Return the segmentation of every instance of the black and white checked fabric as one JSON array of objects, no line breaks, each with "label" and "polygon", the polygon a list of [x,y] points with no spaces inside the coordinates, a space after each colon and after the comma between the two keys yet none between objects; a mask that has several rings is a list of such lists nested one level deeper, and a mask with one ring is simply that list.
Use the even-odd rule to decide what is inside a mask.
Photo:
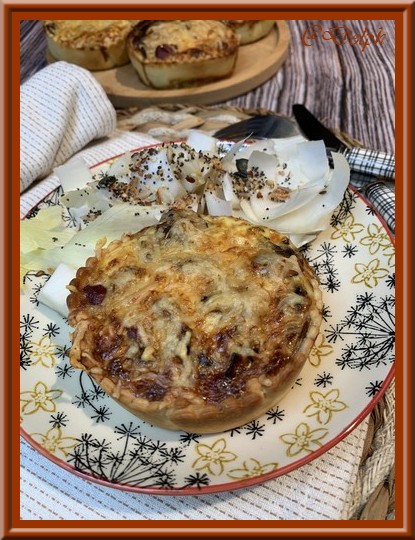
[{"label": "black and white checked fabric", "polygon": [[367,174],[351,171],[350,182],[351,186],[364,195],[367,200],[385,222],[391,233],[395,234],[395,203],[394,182],[382,179],[372,175],[372,172],[369,168]]},{"label": "black and white checked fabric", "polygon": [[395,193],[391,189],[387,187],[383,181],[377,181],[379,182],[374,182],[368,185],[364,192],[365,195],[372,205],[373,207],[383,219],[392,233],[395,234]]},{"label": "black and white checked fabric", "polygon": [[347,159],[352,170],[361,173],[371,175],[388,180],[394,180],[395,176],[395,155],[384,152],[355,147],[355,148],[344,150],[343,153]]}]

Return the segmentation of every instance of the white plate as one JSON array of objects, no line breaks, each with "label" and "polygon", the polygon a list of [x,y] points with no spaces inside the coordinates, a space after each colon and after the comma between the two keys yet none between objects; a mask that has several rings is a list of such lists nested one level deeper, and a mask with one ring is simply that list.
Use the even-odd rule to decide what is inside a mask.
[{"label": "white plate", "polygon": [[[349,190],[333,215],[329,229],[320,234],[304,253],[320,277],[324,303],[324,318],[320,333],[308,361],[291,391],[278,405],[256,420],[237,429],[212,435],[202,435],[164,430],[145,423],[115,403],[85,373],[71,367],[66,354],[70,346],[69,327],[66,320],[38,302],[37,295],[48,276],[27,275],[25,292],[21,296],[21,377],[20,400],[21,433],[39,452],[60,466],[87,479],[120,489],[155,494],[196,494],[232,490],[266,481],[298,468],[325,452],[351,432],[376,404],[394,375],[394,246],[381,222],[364,200]],[[58,190],[43,200],[42,205],[57,204]],[[109,165],[105,163],[93,167],[94,174],[102,173]]]}]

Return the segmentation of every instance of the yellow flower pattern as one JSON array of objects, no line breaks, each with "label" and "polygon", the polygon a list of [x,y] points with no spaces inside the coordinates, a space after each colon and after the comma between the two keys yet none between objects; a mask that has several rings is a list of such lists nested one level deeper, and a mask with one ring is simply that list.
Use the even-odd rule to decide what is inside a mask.
[{"label": "yellow flower pattern", "polygon": [[288,449],[286,451],[287,456],[292,457],[296,456],[302,452],[310,453],[322,446],[321,440],[325,438],[329,433],[328,429],[322,428],[311,430],[309,425],[305,423],[300,423],[297,427],[294,433],[289,433],[281,435],[280,438],[284,443],[288,445]]},{"label": "yellow flower pattern", "polygon": [[384,228],[372,222],[367,229],[367,236],[363,237],[360,241],[361,245],[368,246],[370,255],[374,255],[379,252],[390,246],[390,241],[386,232]]},{"label": "yellow flower pattern", "polygon": [[387,258],[387,262],[390,268],[396,267],[395,266],[395,248],[393,244],[389,244],[383,251],[383,255]]},{"label": "yellow flower pattern", "polygon": [[228,477],[236,480],[241,479],[249,478],[263,475],[272,471],[278,468],[278,463],[273,463],[261,464],[258,460],[254,458],[247,459],[249,460],[244,461],[241,468],[236,468],[229,471],[227,475]]},{"label": "yellow flower pattern", "polygon": [[333,413],[344,410],[347,406],[344,402],[338,400],[339,396],[339,389],[332,389],[325,395],[317,391],[309,393],[312,401],[303,411],[308,417],[315,416],[320,424],[327,424],[332,418]]},{"label": "yellow flower pattern", "polygon": [[373,288],[378,285],[378,281],[388,275],[388,270],[380,267],[380,260],[376,258],[371,261],[366,265],[362,263],[356,263],[354,266],[356,273],[352,278],[352,283],[358,284],[363,283],[369,288]]},{"label": "yellow flower pattern", "polygon": [[317,367],[321,364],[322,358],[330,355],[333,351],[333,347],[326,343],[325,336],[322,334],[320,334],[313,346],[310,353],[308,360],[312,366]]},{"label": "yellow flower pattern", "polygon": [[201,443],[196,445],[196,452],[200,455],[194,462],[192,466],[199,471],[205,469],[209,470],[209,473],[215,476],[223,474],[224,468],[224,463],[230,462],[235,460],[237,456],[233,453],[226,450],[226,440],[222,438],[215,441],[211,446]]},{"label": "yellow flower pattern", "polygon": [[47,368],[51,368],[55,366],[57,359],[55,355],[56,348],[50,339],[46,336],[42,336],[39,342],[31,342],[32,350],[30,356],[33,364],[37,364],[39,363],[43,366]]},{"label": "yellow flower pattern", "polygon": [[40,444],[44,449],[53,454],[63,458],[67,456],[70,450],[75,447],[78,443],[77,439],[70,437],[63,437],[61,427],[53,427],[46,432],[46,434],[38,433],[32,433],[31,436],[34,440]]},{"label": "yellow flower pattern", "polygon": [[35,413],[40,410],[42,410],[50,413],[56,411],[56,405],[55,400],[62,395],[62,391],[57,389],[49,389],[42,381],[36,383],[35,388],[31,391],[25,391],[20,393],[21,409],[21,415],[30,415]]},{"label": "yellow flower pattern", "polygon": [[357,234],[359,234],[364,229],[364,225],[359,223],[355,223],[353,215],[349,215],[343,222],[335,226],[334,227],[334,231],[331,235],[331,239],[341,239],[349,243],[354,241]]}]

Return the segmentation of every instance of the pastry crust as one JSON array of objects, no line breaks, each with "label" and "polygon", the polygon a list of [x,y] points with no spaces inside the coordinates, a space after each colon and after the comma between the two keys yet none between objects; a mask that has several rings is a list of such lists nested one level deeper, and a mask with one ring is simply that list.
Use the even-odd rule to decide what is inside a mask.
[{"label": "pastry crust", "polygon": [[321,321],[322,299],[317,278],[306,260],[284,235],[265,227],[255,226],[241,219],[200,215],[188,210],[169,210],[158,225],[148,227],[134,234],[128,234],[101,249],[80,268],[68,288],[69,324],[74,327],[70,357],[71,364],[86,371],[106,392],[138,417],[163,428],[201,433],[224,431],[244,424],[262,415],[279,401],[294,383],[308,356],[318,334]]},{"label": "pastry crust", "polygon": [[269,34],[275,23],[273,20],[224,20],[223,22],[233,29],[238,36],[240,45],[246,45],[255,42]]},{"label": "pastry crust", "polygon": [[128,55],[133,66],[144,84],[158,89],[179,88],[191,86],[198,86],[219,79],[230,76],[236,63],[238,48],[238,39],[234,31],[226,25],[219,21],[207,20],[190,20],[186,21],[174,20],[172,21],[141,21],[136,25],[128,36],[127,45]]},{"label": "pastry crust", "polygon": [[104,70],[127,64],[129,60],[126,48],[126,39],[129,32],[137,21],[121,20],[45,20],[44,25],[48,49],[51,55],[56,59],[73,63],[90,70]]}]

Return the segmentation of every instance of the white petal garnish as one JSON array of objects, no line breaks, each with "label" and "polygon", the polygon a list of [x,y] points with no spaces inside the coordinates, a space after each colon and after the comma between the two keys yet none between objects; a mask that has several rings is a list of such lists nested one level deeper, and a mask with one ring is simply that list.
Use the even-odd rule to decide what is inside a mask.
[{"label": "white petal garnish", "polygon": [[125,203],[121,203],[112,207],[81,230],[60,250],[60,260],[70,266],[77,267],[83,266],[88,258],[94,255],[97,242],[104,238],[109,242],[120,237],[124,234],[137,232],[143,228],[158,223],[166,207],[161,205],[155,205],[147,207],[142,207]]},{"label": "white petal garnish", "polygon": [[212,216],[232,216],[232,207],[230,201],[224,200],[214,193],[206,189],[204,196],[205,201],[208,214]]},{"label": "white petal garnish", "polygon": [[341,201],[348,184],[350,175],[350,169],[346,158],[342,155],[337,153],[333,153],[334,169],[331,171],[330,180],[325,188],[300,207],[291,212],[278,217],[274,222],[275,226],[282,232],[286,234],[306,234],[312,232],[324,230],[329,224],[331,214]]},{"label": "white petal garnish", "polygon": [[127,182],[130,176],[130,171],[129,167],[131,163],[131,159],[132,151],[126,153],[115,159],[115,160],[110,166],[107,172],[107,176],[113,176],[117,177],[117,180]]},{"label": "white petal garnish", "polygon": [[323,141],[309,141],[297,144],[297,153],[295,157],[291,158],[290,162],[294,161],[297,166],[305,176],[309,178],[310,181],[316,180],[325,176],[329,170],[329,165],[325,146]]},{"label": "white petal garnish", "polygon": [[245,219],[253,223],[259,223],[259,220],[256,215],[252,210],[252,208],[249,201],[245,199],[241,199],[240,202],[240,207],[245,215]]},{"label": "white petal garnish", "polygon": [[66,299],[69,293],[67,286],[76,274],[76,269],[61,262],[46,283],[41,289],[37,297],[38,301],[56,311],[64,317],[68,317],[68,308],[66,303]]},{"label": "white petal garnish", "polygon": [[[235,165],[234,160],[238,153],[244,146],[248,137],[234,144],[222,159],[222,167],[226,170],[233,173],[236,169]],[[243,157],[247,157],[242,155],[238,155],[238,158]]]},{"label": "white petal garnish", "polygon": [[67,192],[85,187],[87,184],[93,180],[91,171],[82,157],[75,156],[62,165],[55,168],[53,172],[58,176],[60,182],[64,192]]},{"label": "white petal garnish", "polygon": [[234,191],[233,187],[232,178],[230,174],[226,172],[223,176],[222,179],[222,187],[224,195],[225,200],[231,202],[238,198],[237,197]]},{"label": "white petal garnish", "polygon": [[280,162],[277,156],[258,151],[253,151],[250,155],[248,160],[247,169],[255,172],[256,170],[260,171],[268,180],[277,180],[277,173],[279,169]]},{"label": "white petal garnish", "polygon": [[197,130],[190,130],[187,138],[186,143],[191,147],[197,151],[201,151],[210,153],[215,153],[217,149],[217,140],[216,138],[205,133]]},{"label": "white petal garnish", "polygon": [[[217,139],[194,130],[186,143],[173,143],[126,153],[114,160],[104,175],[95,180],[84,161],[77,158],[56,169],[65,192],[59,201],[67,207],[79,230],[59,245],[53,244],[37,249],[33,239],[21,241],[21,257],[31,254],[37,265],[50,271],[61,263],[74,268],[84,265],[88,257],[94,255],[97,242],[108,242],[130,232],[134,233],[147,226],[158,223],[163,213],[170,208],[187,208],[217,216],[230,215],[244,219],[254,224],[264,225],[288,235],[293,243],[299,247],[311,241],[328,226],[333,211],[341,201],[349,183],[350,171],[347,160],[340,154],[332,153],[334,168],[330,169],[323,141],[310,142],[299,136],[283,139],[274,139],[248,144],[244,141],[235,144],[223,155],[217,155],[217,148],[222,149],[223,145]],[[246,163],[236,163],[240,159],[246,159]]]}]

